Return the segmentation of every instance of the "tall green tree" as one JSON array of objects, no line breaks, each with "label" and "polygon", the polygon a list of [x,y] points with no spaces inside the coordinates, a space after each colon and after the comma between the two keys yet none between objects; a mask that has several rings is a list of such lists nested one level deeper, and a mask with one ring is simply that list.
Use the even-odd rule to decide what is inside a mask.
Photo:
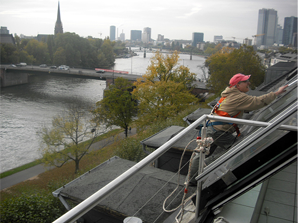
[{"label": "tall green tree", "polygon": [[[112,67],[114,65],[115,57],[114,53],[113,52],[112,41],[111,43],[110,39],[105,39],[101,47],[101,49],[99,55],[104,56],[104,64],[101,66],[104,66],[104,68]],[[99,58],[101,58],[100,56]],[[100,61],[99,63],[101,63]]]},{"label": "tall green tree", "polygon": [[[62,33],[64,34],[59,34],[55,36],[55,47],[56,51],[59,50],[61,51],[61,47],[64,51],[65,59],[66,60],[64,64],[75,67],[93,68],[98,66],[98,62],[96,50],[94,47],[93,48],[88,40],[88,39],[81,37],[78,35],[74,33]],[[61,64],[63,63],[58,63]]]},{"label": "tall green tree", "polygon": [[126,79],[120,77],[115,80],[115,84],[110,85],[108,90],[104,91],[104,98],[96,104],[96,108],[94,111],[95,117],[94,121],[99,123],[106,122],[108,127],[114,125],[119,126],[125,130],[125,134],[127,138],[128,133],[128,129],[132,122],[134,117],[136,116],[137,106],[136,101],[132,99],[131,91],[133,86],[131,82]]},{"label": "tall green tree", "polygon": [[[55,116],[52,121],[52,127],[44,126],[38,133],[40,137],[41,141],[41,145],[40,150],[42,155],[42,159],[43,163],[53,166],[59,167],[63,166],[66,162],[71,161],[75,161],[75,173],[79,172],[79,165],[81,160],[88,152],[92,143],[94,138],[103,132],[98,131],[100,126],[93,122],[91,122],[92,116],[80,107],[75,105],[76,106],[70,106],[65,112],[60,115]],[[82,143],[86,140],[92,138],[92,142]]]},{"label": "tall green tree", "polygon": [[14,56],[16,51],[16,47],[12,44],[1,44],[1,55],[0,59],[1,63],[2,64],[17,63],[18,62]]},{"label": "tall green tree", "polygon": [[216,45],[214,43],[212,44],[205,44],[208,46],[205,46],[206,48],[204,52],[205,55],[211,55],[221,50],[222,49],[222,45],[220,43]]},{"label": "tall green tree", "polygon": [[53,64],[54,58],[54,50],[55,48],[54,37],[53,35],[49,35],[47,39],[47,45],[50,58],[51,64]]},{"label": "tall green tree", "polygon": [[36,62],[36,60],[33,55],[29,55],[27,51],[25,50],[21,50],[18,52],[19,58],[19,62],[26,62],[28,64],[35,64]]},{"label": "tall green tree", "polygon": [[44,42],[40,42],[34,39],[33,39],[29,41],[25,48],[25,49],[29,55],[31,55],[34,57],[35,61],[36,64],[47,63],[51,62],[50,61],[50,57],[48,51],[47,44]]},{"label": "tall green tree", "polygon": [[262,63],[261,59],[253,49],[253,47],[244,45],[238,49],[230,48],[226,47],[214,54],[209,57],[205,62],[205,66],[208,68],[209,78],[207,86],[211,88],[214,93],[219,94],[225,87],[229,85],[229,81],[232,76],[238,73],[242,73],[247,75],[251,74],[252,75],[250,79],[252,89],[258,86],[264,81],[265,71],[265,67]]},{"label": "tall green tree", "polygon": [[188,68],[178,64],[179,55],[176,50],[172,55],[164,55],[159,52],[158,51],[151,60],[151,64],[148,66],[146,74],[135,82],[136,87],[133,92],[133,95],[138,102],[138,117],[137,122],[140,127],[146,126],[153,122],[163,121],[171,117],[175,116],[181,111],[191,104],[197,101],[196,97],[190,93],[191,89],[191,85],[195,79],[195,74],[190,72]]},{"label": "tall green tree", "polygon": [[65,50],[61,47],[59,47],[56,51],[53,56],[53,63],[56,65],[66,64],[67,63],[66,59],[66,55]]}]

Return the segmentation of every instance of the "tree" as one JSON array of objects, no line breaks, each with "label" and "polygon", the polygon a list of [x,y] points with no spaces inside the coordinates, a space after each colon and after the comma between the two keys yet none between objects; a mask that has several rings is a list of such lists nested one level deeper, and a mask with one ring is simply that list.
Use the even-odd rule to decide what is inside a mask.
[{"label": "tree", "polygon": [[115,80],[115,84],[109,86],[109,89],[104,92],[104,98],[96,104],[97,108],[93,111],[96,117],[94,120],[97,122],[106,122],[108,127],[114,125],[119,126],[125,130],[125,134],[127,138],[128,129],[133,120],[133,117],[136,115],[137,107],[136,101],[133,100],[130,92],[133,86],[131,82],[123,78],[118,78]]},{"label": "tree", "polygon": [[[97,49],[91,45],[90,41],[88,39],[81,37],[78,35],[74,33],[62,33],[64,34],[59,34],[55,36],[55,43],[54,41],[55,48],[57,53],[58,49],[61,53],[61,49],[63,49],[63,53],[65,56],[65,60],[66,60],[64,64],[66,64],[70,66],[82,67],[87,68],[93,68],[98,66],[97,52]],[[63,64],[61,61],[59,64]],[[55,52],[54,55],[56,54]],[[54,60],[55,62],[55,57]]]},{"label": "tree", "polygon": [[[75,162],[75,173],[77,173],[79,169],[79,164],[82,158],[86,155],[89,150],[92,143],[95,137],[101,133],[98,131],[99,125],[94,124],[90,120],[92,119],[87,112],[78,106],[70,106],[62,115],[58,115],[53,118],[51,127],[43,127],[39,133],[42,144],[41,148],[42,158],[43,162],[48,165],[54,165],[57,167],[61,167],[67,162],[71,160]],[[93,133],[92,141],[89,143],[83,143],[87,138],[88,140]]]},{"label": "tree", "polygon": [[207,45],[205,52],[204,50],[204,54],[209,55],[211,55],[221,50],[222,49],[222,45],[220,43],[216,45],[214,43],[212,44],[208,44],[208,47]]},{"label": "tree", "polygon": [[25,49],[30,56],[31,54],[34,58],[36,63],[38,64],[45,63],[49,63],[50,61],[50,56],[49,56],[47,44],[43,42],[40,42],[34,39],[33,39],[29,41],[25,48]]},{"label": "tree", "polygon": [[1,58],[0,56],[1,64],[15,63],[16,62],[14,58],[14,55],[16,51],[16,47],[12,44],[1,44]]},{"label": "tree", "polygon": [[153,122],[163,121],[171,117],[173,117],[192,103],[196,101],[196,97],[190,93],[192,83],[195,79],[195,73],[190,73],[188,68],[182,65],[178,66],[179,53],[176,51],[171,55],[164,55],[157,51],[154,57],[152,58],[151,63],[148,67],[146,74],[139,79],[135,83],[136,88],[133,91],[133,95],[138,102],[138,118],[137,122],[140,127],[148,125]]},{"label": "tree", "polygon": [[112,41],[111,43],[110,39],[105,39],[101,47],[101,52],[98,54],[103,55],[104,55],[105,61],[104,59],[105,63],[103,66],[104,68],[107,67],[112,67],[114,65],[115,57],[113,52]]},{"label": "tree", "polygon": [[51,62],[51,64],[53,64],[54,58],[54,44],[55,46],[54,41],[54,36],[52,35],[48,35],[47,41],[47,45],[50,58]]},{"label": "tree", "polygon": [[33,64],[37,61],[36,60],[33,55],[29,55],[26,50],[21,50],[18,55],[19,55],[19,62],[26,62],[28,64]]},{"label": "tree", "polygon": [[59,47],[54,54],[53,59],[53,63],[56,65],[66,64],[66,57],[65,50],[61,47]]},{"label": "tree", "polygon": [[297,55],[297,49],[293,50],[295,49],[291,49],[290,47],[281,46],[283,47],[279,47],[278,50],[281,54],[292,53],[296,53]]},{"label": "tree", "polygon": [[32,189],[32,192],[23,191],[21,195],[10,198],[9,199],[1,200],[0,206],[1,212],[1,223],[18,222],[33,222],[46,223],[53,222],[63,214],[65,213],[65,208],[62,204],[59,199],[55,198],[51,193],[46,193],[42,191],[40,192],[35,189]]},{"label": "tree", "polygon": [[232,76],[238,73],[242,73],[247,75],[250,74],[252,75],[250,79],[251,84],[251,88],[253,89],[262,83],[264,79],[265,73],[265,67],[262,63],[260,58],[253,49],[253,47],[244,45],[237,49],[230,48],[224,47],[223,49],[212,55],[205,61],[205,66],[208,68],[209,78],[207,86],[211,88],[214,93],[219,94],[225,87],[229,85],[229,81]]}]

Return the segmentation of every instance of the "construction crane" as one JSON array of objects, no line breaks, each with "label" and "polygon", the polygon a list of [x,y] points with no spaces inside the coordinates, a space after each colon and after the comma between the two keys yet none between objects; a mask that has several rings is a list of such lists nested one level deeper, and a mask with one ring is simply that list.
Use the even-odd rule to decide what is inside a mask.
[{"label": "construction crane", "polygon": [[252,36],[254,39],[254,45],[256,45],[256,37],[266,35],[264,34],[257,34]]},{"label": "construction crane", "polygon": [[232,38],[235,42],[235,39],[239,39],[243,40],[243,38],[230,37],[226,37],[228,38]]}]

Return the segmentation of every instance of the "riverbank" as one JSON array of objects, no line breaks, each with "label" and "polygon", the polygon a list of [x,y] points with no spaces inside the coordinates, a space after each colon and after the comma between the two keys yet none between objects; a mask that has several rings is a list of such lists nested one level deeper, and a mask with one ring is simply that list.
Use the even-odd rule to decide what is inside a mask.
[{"label": "riverbank", "polygon": [[[0,179],[7,177],[25,170],[41,164],[41,160],[39,159],[38,159],[34,161],[23,165],[9,170],[2,173],[0,173]],[[94,149],[99,141],[104,140],[108,138],[114,138],[116,134],[117,135],[121,134],[124,131],[121,129],[114,129],[95,138],[94,141],[94,146],[91,146],[90,150]],[[88,143],[89,140],[84,143]]]},{"label": "riverbank", "polygon": [[[39,160],[36,161],[22,166],[14,169],[10,170],[11,171],[9,175],[7,175],[0,180],[0,190],[4,190],[10,187],[25,181],[30,180],[36,179],[38,175],[53,169],[59,169],[61,168],[51,167],[46,167]],[[89,150],[90,154],[91,153],[97,150],[100,150],[120,140],[121,139],[125,138],[124,130],[120,129],[116,129],[108,132],[100,136],[95,139],[96,140],[91,146]],[[136,129],[134,128],[129,131],[128,135],[131,136],[136,134]],[[62,170],[65,167],[61,167]],[[71,165],[73,164],[69,164],[67,165]],[[8,172],[10,171],[5,171]]]}]

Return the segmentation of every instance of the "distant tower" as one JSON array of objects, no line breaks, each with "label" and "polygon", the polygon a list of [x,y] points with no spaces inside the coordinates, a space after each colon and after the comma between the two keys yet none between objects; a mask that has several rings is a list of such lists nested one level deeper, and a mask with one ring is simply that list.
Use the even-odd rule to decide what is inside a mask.
[{"label": "distant tower", "polygon": [[282,43],[287,46],[292,44],[293,42],[293,37],[296,32],[297,34],[297,17],[292,16],[290,17],[285,17],[284,22],[284,27],[283,38]]},{"label": "distant tower", "polygon": [[144,43],[147,43],[151,41],[151,28],[147,27],[146,27],[143,29],[142,40]]},{"label": "distant tower", "polygon": [[258,23],[257,31],[257,35],[259,35],[257,38],[257,46],[261,46],[262,45],[267,46],[271,46],[276,42],[277,22],[278,20],[277,11],[273,9],[264,9],[264,8],[259,10]]},{"label": "distant tower", "polygon": [[60,15],[60,2],[58,2],[58,6],[57,19],[55,26],[55,35],[59,33],[63,33],[63,29],[61,20]]},{"label": "distant tower", "polygon": [[114,26],[110,26],[110,39],[111,41],[115,41],[116,39],[116,27]]},{"label": "distant tower", "polygon": [[204,41],[204,33],[194,32],[192,35],[192,46],[197,47],[198,42],[199,43],[203,43]]},{"label": "distant tower", "polygon": [[131,41],[141,41],[142,39],[142,31],[140,30],[131,30]]}]

